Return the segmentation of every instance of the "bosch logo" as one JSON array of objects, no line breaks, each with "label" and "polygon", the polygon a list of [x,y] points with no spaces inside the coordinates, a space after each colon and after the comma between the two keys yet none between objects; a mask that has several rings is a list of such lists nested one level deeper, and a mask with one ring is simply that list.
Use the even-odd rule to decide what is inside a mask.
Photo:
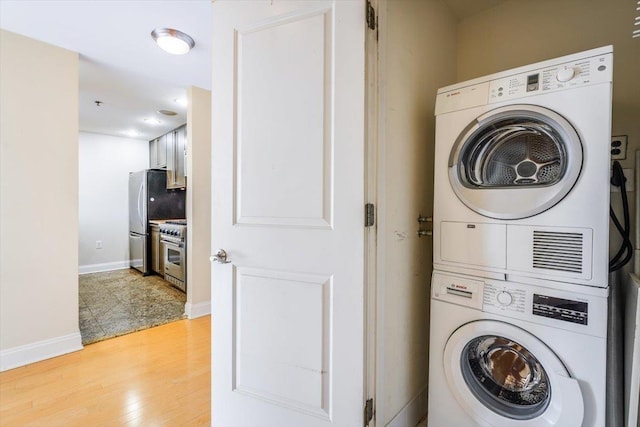
[{"label": "bosch logo", "polygon": [[461,94],[461,92],[459,91],[455,92],[454,92],[447,94],[447,97],[455,96]]}]

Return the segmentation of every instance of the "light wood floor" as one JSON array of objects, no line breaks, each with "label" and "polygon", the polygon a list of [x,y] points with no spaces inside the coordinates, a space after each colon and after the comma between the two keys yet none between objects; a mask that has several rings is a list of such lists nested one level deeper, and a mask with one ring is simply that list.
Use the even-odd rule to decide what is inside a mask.
[{"label": "light wood floor", "polygon": [[210,316],[190,320],[183,320],[90,345],[80,351],[1,373],[0,378],[0,426],[18,426],[210,426]]}]

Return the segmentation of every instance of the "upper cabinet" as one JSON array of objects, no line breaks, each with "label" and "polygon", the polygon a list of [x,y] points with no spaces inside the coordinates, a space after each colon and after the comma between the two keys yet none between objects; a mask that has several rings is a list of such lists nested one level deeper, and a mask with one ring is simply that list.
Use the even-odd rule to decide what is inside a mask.
[{"label": "upper cabinet", "polygon": [[150,142],[149,152],[150,160],[150,169],[167,169],[167,135],[163,135],[151,141]]},{"label": "upper cabinet", "polygon": [[168,134],[172,136],[167,138],[167,188],[182,188],[186,187],[186,156],[187,142],[186,123]]},{"label": "upper cabinet", "polygon": [[187,143],[186,124],[174,130],[153,140],[150,141],[149,153],[151,169],[167,169],[167,189],[186,188],[186,155]]}]

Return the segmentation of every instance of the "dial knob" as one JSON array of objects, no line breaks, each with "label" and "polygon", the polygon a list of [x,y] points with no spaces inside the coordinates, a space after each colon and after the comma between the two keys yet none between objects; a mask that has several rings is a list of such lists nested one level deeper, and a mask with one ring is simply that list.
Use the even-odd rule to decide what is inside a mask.
[{"label": "dial knob", "polygon": [[560,82],[566,82],[572,79],[576,75],[575,70],[575,69],[571,67],[562,67],[558,72],[556,76],[557,80]]},{"label": "dial knob", "polygon": [[513,298],[511,294],[505,291],[503,291],[497,294],[497,300],[502,306],[507,306],[511,304],[513,300]]}]

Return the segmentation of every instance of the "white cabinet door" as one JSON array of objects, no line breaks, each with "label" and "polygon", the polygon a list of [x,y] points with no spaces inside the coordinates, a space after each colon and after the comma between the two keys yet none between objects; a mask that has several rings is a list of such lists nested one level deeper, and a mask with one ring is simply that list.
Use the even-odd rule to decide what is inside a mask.
[{"label": "white cabinet door", "polygon": [[212,191],[212,247],[225,249],[230,262],[212,264],[212,418],[215,427],[318,427],[363,425],[364,325],[364,262],[364,69],[365,1],[220,1],[213,2]]}]

